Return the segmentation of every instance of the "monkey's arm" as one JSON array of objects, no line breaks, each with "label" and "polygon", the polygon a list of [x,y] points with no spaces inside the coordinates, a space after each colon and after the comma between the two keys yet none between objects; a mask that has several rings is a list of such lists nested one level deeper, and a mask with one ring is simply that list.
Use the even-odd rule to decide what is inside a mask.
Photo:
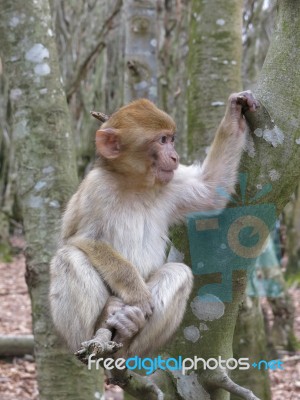
[{"label": "monkey's arm", "polygon": [[213,209],[221,209],[225,207],[228,201],[229,194],[234,192],[234,187],[237,180],[237,176],[240,159],[245,145],[247,125],[243,113],[245,109],[254,112],[259,105],[250,92],[242,92],[240,93],[232,94],[229,98],[225,115],[217,131],[215,138],[207,156],[202,166],[198,165],[194,165],[189,167],[179,166],[178,171],[175,171],[174,179],[171,183],[173,198],[176,204],[175,212],[178,214],[173,216],[175,219],[182,218],[187,212],[201,211],[205,211]]},{"label": "monkey's arm", "polygon": [[88,257],[91,263],[98,272],[114,294],[122,299],[125,304],[138,306],[146,316],[150,316],[152,313],[152,299],[150,291],[142,277],[136,268],[109,245],[100,241],[96,241],[75,236],[69,239],[67,243],[76,247],[85,253]]}]

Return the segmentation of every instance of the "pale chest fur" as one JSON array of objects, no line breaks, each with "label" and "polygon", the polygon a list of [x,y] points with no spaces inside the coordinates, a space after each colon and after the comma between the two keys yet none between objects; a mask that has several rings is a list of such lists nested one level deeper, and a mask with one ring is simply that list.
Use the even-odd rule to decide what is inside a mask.
[{"label": "pale chest fur", "polygon": [[156,206],[157,202],[145,201],[131,198],[126,200],[127,204],[124,205],[124,198],[121,205],[115,200],[112,208],[113,210],[110,216],[108,213],[102,214],[101,223],[103,226],[103,240],[109,243],[130,262],[137,267],[142,274],[146,279],[152,271],[162,266],[165,262],[165,254],[168,237],[168,222],[166,217],[162,211]]}]

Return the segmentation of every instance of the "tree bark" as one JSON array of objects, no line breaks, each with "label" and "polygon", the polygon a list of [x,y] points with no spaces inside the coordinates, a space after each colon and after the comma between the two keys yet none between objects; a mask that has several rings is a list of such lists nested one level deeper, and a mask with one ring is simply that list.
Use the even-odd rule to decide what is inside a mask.
[{"label": "tree bark", "polygon": [[191,162],[196,157],[203,160],[216,128],[215,121],[220,121],[224,114],[227,100],[229,94],[241,88],[242,28],[242,3],[238,0],[232,0],[228,1],[220,0],[213,1],[193,0],[192,5],[190,26],[188,67],[189,71],[188,90],[188,149]]},{"label": "tree bark", "polygon": [[71,355],[60,342],[53,328],[48,310],[49,261],[54,253],[58,237],[60,217],[67,201],[77,184],[75,156],[69,115],[64,90],[60,81],[60,75],[48,0],[15,1],[1,0],[0,43],[5,71],[9,75],[13,99],[11,104],[13,133],[15,139],[18,164],[18,180],[17,184],[18,194],[21,202],[26,242],[26,278],[32,302],[33,330],[35,341],[35,357],[37,366],[40,400],[92,399],[102,393],[100,376],[92,374]]},{"label": "tree bark", "polygon": [[157,90],[157,19],[156,0],[150,0],[143,1],[139,0],[127,0],[124,4],[124,14],[123,14],[125,30],[125,61],[126,67],[124,87],[124,102],[127,103],[137,98],[147,98],[155,103],[158,97]]},{"label": "tree bark", "polygon": [[[241,172],[247,173],[248,179],[246,194],[247,199],[253,198],[264,186],[271,183],[273,190],[255,201],[256,205],[275,204],[277,215],[281,212],[299,181],[300,169],[298,160],[300,148],[298,141],[300,136],[299,95],[298,90],[300,83],[300,72],[297,68],[293,69],[289,65],[300,65],[300,55],[298,49],[300,45],[300,33],[298,28],[300,21],[300,5],[297,1],[287,0],[278,3],[278,21],[277,28],[264,65],[255,94],[268,111],[264,111],[263,105],[259,112],[248,117],[251,123],[252,133],[247,146],[247,151],[241,163]],[[192,354],[200,354],[204,359],[221,356],[225,358],[231,357],[231,350],[233,331],[238,311],[238,305],[243,298],[246,285],[246,271],[234,272],[232,281],[233,299],[231,303],[225,303],[224,313],[217,321],[206,322],[203,330],[191,312],[187,312],[183,325],[183,329],[189,327],[199,330],[200,338],[200,346],[192,343],[187,344],[184,335],[184,331],[177,335],[175,344],[170,351],[172,355],[180,353],[183,357],[188,357]],[[211,382],[203,371],[198,371],[195,381],[201,382],[203,387],[208,389],[211,400],[223,400],[229,398],[229,394],[218,388],[218,384],[214,387]],[[185,248],[182,242],[182,232],[179,233],[176,247]],[[200,282],[196,279],[196,288],[200,287]]]}]

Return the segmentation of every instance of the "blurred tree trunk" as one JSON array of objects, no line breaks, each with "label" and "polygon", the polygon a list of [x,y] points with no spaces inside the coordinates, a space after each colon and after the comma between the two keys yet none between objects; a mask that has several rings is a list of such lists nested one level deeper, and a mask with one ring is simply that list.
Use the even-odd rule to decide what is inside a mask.
[{"label": "blurred tree trunk", "polygon": [[124,87],[124,102],[127,103],[137,98],[147,98],[153,102],[157,102],[158,95],[157,90],[157,11],[155,0],[126,0],[123,9],[123,24],[125,28],[125,63],[126,65]]},{"label": "blurred tree trunk", "polygon": [[39,391],[41,400],[91,399],[100,398],[102,392],[100,374],[93,374],[75,360],[63,346],[54,332],[50,319],[48,306],[49,262],[55,250],[59,231],[59,221],[67,200],[77,185],[76,167],[72,133],[65,95],[60,79],[60,75],[48,0],[15,1],[1,0],[0,43],[4,65],[5,73],[8,77],[11,105],[13,136],[16,146],[16,160],[18,160],[18,195],[21,203],[27,247],[26,252],[26,278],[32,302],[33,326],[35,341],[35,355],[38,374]]},{"label": "blurred tree trunk", "polygon": [[188,54],[188,31],[190,16],[191,0],[168,0],[166,1],[160,1],[160,6],[158,7],[159,33],[158,47],[159,51],[158,63],[159,79],[159,103],[160,107],[171,115],[176,122],[176,148],[180,156],[181,162],[186,162],[188,156],[187,151],[187,89],[188,71],[184,60],[187,60]]},{"label": "blurred tree trunk", "polygon": [[250,89],[254,88],[265,59],[274,29],[276,13],[276,1],[254,0],[244,0],[244,10],[243,15],[244,19],[243,34],[243,56],[242,71],[244,86],[245,88]]},{"label": "blurred tree trunk", "polygon": [[[123,10],[115,16],[113,27],[107,40],[107,44],[105,54],[105,68],[103,80],[103,85],[105,96],[105,106],[102,110],[99,104],[96,109],[108,114],[112,113],[124,105],[124,93],[123,89],[124,85],[124,54],[125,48],[124,25],[122,21],[124,14]],[[106,2],[106,13],[110,15],[115,8],[118,0]]]},{"label": "blurred tree trunk", "polygon": [[[78,167],[81,177],[86,166],[94,157],[94,135],[99,123],[90,116],[90,110],[100,110],[107,113],[113,111],[107,108],[107,99],[111,98],[120,77],[120,69],[116,57],[121,45],[120,39],[116,44],[115,35],[120,29],[120,20],[122,0],[115,0],[108,2],[104,0],[97,0],[90,2],[83,0],[76,1],[58,0],[51,0],[52,12],[55,28],[58,51],[63,83],[65,88],[72,117],[72,126],[74,132]],[[114,41],[113,46],[108,46],[113,53],[107,56],[106,46],[110,41]],[[105,62],[108,58],[109,65]]]}]

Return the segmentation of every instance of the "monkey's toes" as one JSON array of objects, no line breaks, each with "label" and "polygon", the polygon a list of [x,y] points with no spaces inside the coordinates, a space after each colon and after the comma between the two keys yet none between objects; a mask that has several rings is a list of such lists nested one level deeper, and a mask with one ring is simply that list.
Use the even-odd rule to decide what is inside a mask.
[{"label": "monkey's toes", "polygon": [[104,358],[114,353],[123,347],[123,344],[112,341],[101,341],[92,339],[92,340],[81,343],[81,348],[76,352],[74,353],[77,358],[82,362],[86,364],[91,356],[95,359]]}]

